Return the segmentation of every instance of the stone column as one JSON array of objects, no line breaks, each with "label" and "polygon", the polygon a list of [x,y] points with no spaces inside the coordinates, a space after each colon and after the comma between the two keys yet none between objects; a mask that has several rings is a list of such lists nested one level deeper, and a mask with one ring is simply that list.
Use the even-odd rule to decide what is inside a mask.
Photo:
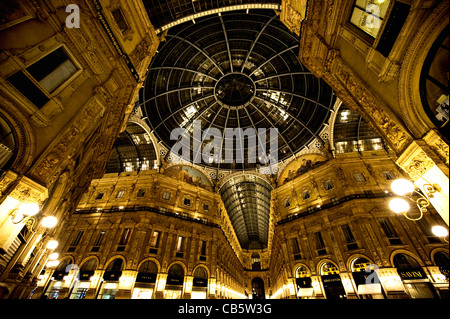
[{"label": "stone column", "polygon": [[127,270],[123,271],[121,276],[119,280],[118,290],[115,296],[115,299],[131,299],[132,295],[132,290],[134,286],[137,275],[138,272],[133,270]]},{"label": "stone column", "polygon": [[183,289],[183,294],[182,299],[191,299],[191,296],[193,284],[193,276],[188,276],[187,274],[184,278]]},{"label": "stone column", "polygon": [[157,276],[155,288],[155,298],[153,299],[164,299],[164,292],[167,278],[168,274],[160,273],[158,273]]},{"label": "stone column", "polygon": [[415,185],[425,194],[427,193],[427,186],[432,185],[436,191],[430,197],[430,202],[446,223],[449,226],[449,189],[448,146],[434,131],[430,131],[422,140],[414,140],[399,157],[396,162],[411,178]]},{"label": "stone column", "polygon": [[398,273],[396,268],[381,268],[375,270],[382,285],[383,289],[384,289],[388,299],[410,299],[404,288],[403,283]]}]

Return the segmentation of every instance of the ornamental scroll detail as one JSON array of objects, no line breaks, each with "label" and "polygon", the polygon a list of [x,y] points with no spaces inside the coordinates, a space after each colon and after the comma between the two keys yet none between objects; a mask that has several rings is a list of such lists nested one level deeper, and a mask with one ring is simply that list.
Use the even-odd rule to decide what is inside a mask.
[{"label": "ornamental scroll detail", "polygon": [[353,97],[362,105],[365,111],[370,117],[375,125],[383,132],[386,137],[388,142],[397,150],[403,150],[409,139],[409,135],[404,131],[402,127],[393,121],[388,113],[383,110],[379,102],[369,93],[367,89],[356,80],[355,77],[348,72],[341,63],[336,63],[337,69],[335,74],[348,90]]}]

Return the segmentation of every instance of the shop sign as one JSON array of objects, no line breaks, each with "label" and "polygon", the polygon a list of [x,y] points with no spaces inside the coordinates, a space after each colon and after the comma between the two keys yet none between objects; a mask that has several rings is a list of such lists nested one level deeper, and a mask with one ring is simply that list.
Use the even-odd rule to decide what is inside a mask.
[{"label": "shop sign", "polygon": [[153,283],[157,282],[156,281],[156,274],[154,273],[143,273],[139,272],[136,279],[136,282]]},{"label": "shop sign", "polygon": [[167,278],[167,282],[165,282],[169,285],[183,285],[184,279],[184,277],[173,276],[169,275]]},{"label": "shop sign", "polygon": [[296,278],[296,283],[299,288],[308,288],[312,287],[312,282],[310,277],[304,277],[300,278]]},{"label": "shop sign", "polygon": [[122,271],[105,271],[103,278],[106,281],[118,281],[122,273]]},{"label": "shop sign", "polygon": [[193,286],[198,287],[207,287],[208,283],[208,280],[203,278],[193,278]]},{"label": "shop sign", "polygon": [[427,279],[427,277],[425,273],[423,272],[422,268],[404,268],[402,269],[397,269],[398,272],[401,278],[406,280],[423,279]]}]

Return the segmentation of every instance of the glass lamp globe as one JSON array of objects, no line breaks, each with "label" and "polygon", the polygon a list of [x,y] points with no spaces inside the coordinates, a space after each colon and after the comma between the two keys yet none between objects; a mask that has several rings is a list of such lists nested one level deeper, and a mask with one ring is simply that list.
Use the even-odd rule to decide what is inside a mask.
[{"label": "glass lamp globe", "polygon": [[404,213],[408,211],[410,207],[408,202],[405,200],[401,198],[393,198],[389,203],[389,205],[390,209],[396,213]]},{"label": "glass lamp globe", "polygon": [[448,231],[445,227],[441,226],[433,226],[432,228],[432,232],[435,236],[440,237],[446,237],[448,235]]},{"label": "glass lamp globe", "polygon": [[32,216],[36,215],[39,211],[39,205],[35,203],[24,203],[19,206],[19,213],[23,215],[24,216]]},{"label": "glass lamp globe", "polygon": [[48,216],[44,218],[43,219],[41,223],[42,225],[43,226],[47,228],[51,228],[54,227],[57,223],[57,218],[53,216]]},{"label": "glass lamp globe", "polygon": [[395,193],[402,196],[406,194],[411,193],[414,191],[414,184],[409,181],[405,179],[396,179],[398,180],[394,180],[391,185],[391,188],[393,191]]},{"label": "glass lamp globe", "polygon": [[49,259],[52,260],[56,260],[59,256],[59,254],[57,253],[53,253],[49,255]]},{"label": "glass lamp globe", "polygon": [[59,243],[55,240],[52,240],[48,242],[46,246],[47,249],[52,250],[56,248],[57,248],[58,244]]}]

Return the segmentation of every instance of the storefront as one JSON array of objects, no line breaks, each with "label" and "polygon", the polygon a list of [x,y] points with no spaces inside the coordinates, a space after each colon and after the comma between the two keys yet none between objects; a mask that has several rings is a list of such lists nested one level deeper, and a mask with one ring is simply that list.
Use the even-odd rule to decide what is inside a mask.
[{"label": "storefront", "polygon": [[193,286],[191,294],[191,299],[206,299],[207,297],[208,281],[208,275],[207,270],[203,267],[199,267],[194,271]]},{"label": "storefront", "polygon": [[384,299],[382,288],[380,281],[376,272],[376,265],[374,265],[368,260],[364,258],[356,258],[351,262],[351,266],[352,274],[355,284],[357,288],[357,292],[358,296],[362,299]]},{"label": "storefront", "polygon": [[68,275],[68,271],[66,271],[66,267],[70,264],[70,260],[66,258],[66,260],[60,263],[53,273],[50,281],[46,290],[44,294],[45,295],[50,299],[58,299],[61,291],[63,289],[64,283],[64,277]]},{"label": "storefront", "polygon": [[314,288],[313,288],[309,270],[304,266],[297,267],[296,274],[297,297],[300,299],[312,299],[314,296]]},{"label": "storefront", "polygon": [[401,279],[408,295],[413,299],[428,299],[437,298],[438,296],[434,288],[423,269],[420,265],[414,258],[410,256],[405,254],[400,253],[394,256],[394,264]]},{"label": "storefront", "polygon": [[325,262],[321,267],[320,272],[325,294],[326,298],[331,300],[336,299],[347,299],[346,292],[342,284],[341,278],[339,274],[339,269],[334,263],[330,262]]},{"label": "storefront", "polygon": [[103,276],[97,299],[114,299],[117,292],[120,278],[122,274],[123,263],[122,259],[118,258],[111,262],[108,266]]},{"label": "storefront", "polygon": [[146,261],[140,266],[139,271],[136,278],[136,282],[133,291],[132,295],[132,299],[152,299],[153,297],[158,270],[156,263],[152,261]]},{"label": "storefront", "polygon": [[87,262],[83,264],[78,274],[78,279],[75,284],[72,290],[70,295],[70,299],[84,299],[86,296],[90,287],[91,281],[91,277],[94,276],[95,270],[97,266],[97,261],[93,258]]},{"label": "storefront", "polygon": [[166,285],[164,292],[164,299],[180,299],[182,298],[184,279],[184,268],[179,264],[173,264],[169,269],[167,278]]}]

